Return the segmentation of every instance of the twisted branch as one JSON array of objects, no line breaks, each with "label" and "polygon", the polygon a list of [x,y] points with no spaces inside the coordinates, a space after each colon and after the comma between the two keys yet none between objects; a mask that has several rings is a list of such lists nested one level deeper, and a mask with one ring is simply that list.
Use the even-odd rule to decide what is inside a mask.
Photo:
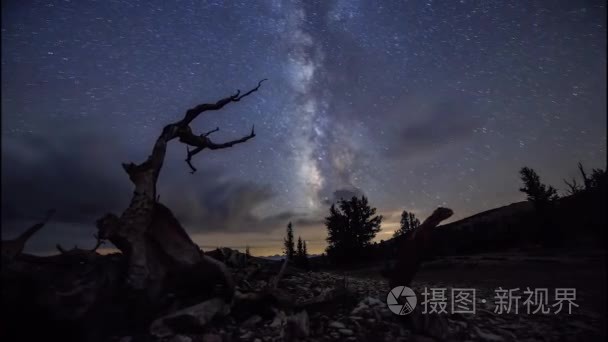
[{"label": "twisted branch", "polygon": [[187,156],[186,161],[191,170],[190,174],[194,174],[197,170],[192,164],[191,161],[192,157],[200,152],[206,148],[213,150],[221,149],[231,147],[237,144],[243,143],[251,139],[256,136],[254,130],[254,126],[253,126],[250,134],[242,138],[223,143],[216,144],[206,137],[208,134],[200,136],[205,140],[198,146],[192,150],[189,149],[188,145],[186,145]]}]

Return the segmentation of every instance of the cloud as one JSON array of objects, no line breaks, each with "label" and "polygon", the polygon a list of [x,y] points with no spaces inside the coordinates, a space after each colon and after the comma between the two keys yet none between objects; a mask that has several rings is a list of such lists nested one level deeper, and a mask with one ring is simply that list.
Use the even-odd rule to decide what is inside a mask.
[{"label": "cloud", "polygon": [[333,192],[331,197],[327,197],[323,202],[324,204],[329,205],[337,202],[342,199],[349,200],[353,197],[360,197],[365,196],[362,190],[357,188],[353,187],[351,188],[345,188],[336,190]]},{"label": "cloud", "polygon": [[197,173],[205,174],[206,182],[192,186],[193,179],[177,182],[171,182],[171,187],[163,187],[159,189],[161,196],[172,210],[178,219],[194,233],[205,232],[215,232],[220,231],[233,233],[271,231],[286,223],[294,215],[290,212],[281,212],[264,216],[256,213],[257,209],[263,204],[271,200],[275,197],[269,186],[220,178],[221,171],[213,169],[201,169]]},{"label": "cloud", "polygon": [[465,99],[446,99],[431,101],[428,106],[416,106],[417,102],[399,109],[402,117],[408,117],[399,121],[407,123],[391,132],[391,143],[384,153],[388,157],[402,157],[406,158],[436,150],[472,138],[475,129],[483,125],[483,120],[472,115],[472,107],[469,101]]},{"label": "cloud", "polygon": [[105,139],[98,135],[90,134],[76,134],[55,139],[37,134],[23,136],[18,141],[9,138],[3,139],[2,170],[2,221],[26,220],[37,217],[52,207],[57,210],[56,220],[73,223],[92,222],[105,212],[117,210],[127,202],[131,192],[128,181],[120,167],[118,143],[111,139]]},{"label": "cloud", "polygon": [[[124,146],[115,140],[91,133],[72,133],[56,138],[35,134],[22,136],[18,139],[4,138],[2,161],[2,210],[3,236],[13,237],[40,219],[48,209],[55,208],[57,212],[51,224],[39,236],[52,241],[41,241],[37,236],[34,245],[38,248],[53,246],[57,242],[70,246],[74,244],[87,245],[95,230],[94,221],[108,212],[120,214],[128,204],[133,190],[132,185],[120,165],[124,157],[120,152]],[[177,158],[168,155],[158,186],[161,201],[171,208],[182,224],[193,232],[205,232],[222,231],[234,233],[271,231],[285,225],[291,219],[300,219],[303,215],[284,211],[263,216],[256,212],[259,206],[273,199],[275,195],[268,185],[240,181],[226,177],[224,168],[210,166],[200,167],[195,176],[188,173],[185,164],[178,163]]]}]

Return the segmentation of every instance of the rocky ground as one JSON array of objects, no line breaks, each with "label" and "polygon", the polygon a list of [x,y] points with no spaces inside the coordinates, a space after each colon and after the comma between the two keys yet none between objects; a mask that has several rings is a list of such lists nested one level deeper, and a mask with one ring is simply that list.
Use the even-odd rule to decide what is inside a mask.
[{"label": "rocky ground", "polygon": [[[203,311],[214,314],[199,321],[200,329],[194,332],[174,326],[158,339],[176,342],[199,341],[209,342],[232,341],[493,341],[605,341],[605,289],[605,272],[597,267],[603,265],[603,257],[567,258],[567,261],[542,261],[543,257],[535,257],[536,263],[527,258],[520,259],[501,256],[478,256],[453,263],[454,259],[431,262],[422,269],[413,286],[418,296],[417,310],[408,317],[393,314],[386,305],[388,286],[384,280],[368,272],[305,272],[289,268],[278,284],[279,291],[286,294],[289,303],[307,303],[303,305],[282,305],[276,301],[258,302],[265,307],[247,311],[233,306],[231,310],[221,302],[207,303],[218,308]],[[516,285],[522,288],[547,286],[551,291],[556,287],[577,287],[577,305],[571,313],[528,314],[520,300],[518,314],[496,313],[495,291],[498,287],[515,289]],[[421,294],[425,288],[446,288],[448,292],[454,287],[472,287],[476,289],[477,304],[475,314],[422,314]],[[266,265],[231,268],[237,280],[237,295],[242,296],[269,287],[269,269],[277,270]],[[251,268],[264,269],[252,276]],[[121,342],[129,341],[130,337],[122,337]]]}]

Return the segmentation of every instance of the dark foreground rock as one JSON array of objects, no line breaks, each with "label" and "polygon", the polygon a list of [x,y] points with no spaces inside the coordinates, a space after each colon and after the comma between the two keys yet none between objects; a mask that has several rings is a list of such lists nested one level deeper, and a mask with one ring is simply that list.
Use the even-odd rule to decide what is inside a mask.
[{"label": "dark foreground rock", "polygon": [[[208,253],[226,263],[235,283],[234,298],[223,298],[220,290],[217,295],[198,296],[196,302],[185,297],[189,293],[197,293],[193,289],[180,293],[165,293],[166,305],[155,309],[140,301],[141,308],[125,309],[124,302],[136,305],[137,301],[118,288],[115,281],[121,276],[104,270],[124,270],[126,266],[119,255],[89,256],[93,261],[76,256],[56,258],[31,272],[31,279],[11,278],[3,269],[3,340],[40,340],[41,336],[52,340],[75,341],[169,341],[174,342],[273,341],[555,341],[602,340],[601,317],[585,310],[579,310],[571,315],[496,314],[492,303],[478,304],[476,314],[422,314],[420,300],[416,310],[408,316],[396,316],[387,307],[385,299],[390,285],[382,279],[348,277],[340,273],[307,272],[291,267],[286,267],[277,283],[277,277],[281,271],[281,263],[252,258],[245,259],[235,251],[224,249]],[[69,274],[78,274],[74,279],[89,279],[81,285],[86,289],[78,294],[65,293],[61,287],[71,288]],[[419,294],[425,288],[452,287],[444,283],[415,282],[414,288]],[[103,303],[86,301],[96,292],[106,293]],[[478,298],[492,298],[494,289],[478,289]],[[73,270],[74,265],[81,265],[80,269]],[[33,266],[39,259],[29,261]]]}]

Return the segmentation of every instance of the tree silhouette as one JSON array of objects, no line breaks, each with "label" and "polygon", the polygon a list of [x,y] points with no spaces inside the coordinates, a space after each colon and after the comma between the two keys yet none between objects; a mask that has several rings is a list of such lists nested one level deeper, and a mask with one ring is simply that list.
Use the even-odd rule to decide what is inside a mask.
[{"label": "tree silhouette", "polygon": [[420,225],[420,221],[416,218],[414,214],[405,210],[401,213],[400,228],[394,232],[393,237],[395,238],[403,235],[412,230],[416,229]]},{"label": "tree silhouette", "polygon": [[296,253],[296,259],[302,256],[303,252],[303,245],[301,237],[298,237]]},{"label": "tree silhouette", "polygon": [[293,227],[291,222],[289,222],[287,226],[286,233],[286,237],[284,240],[284,250],[285,254],[289,260],[293,260],[295,253],[294,244],[293,231]]},{"label": "tree silhouette", "polygon": [[602,190],[606,188],[607,175],[606,170],[600,169],[593,169],[589,183],[590,187],[593,189],[600,189]]},{"label": "tree silhouette", "polygon": [[361,256],[364,249],[381,229],[382,216],[376,216],[376,209],[369,206],[367,198],[363,195],[360,199],[354,196],[349,200],[342,199],[338,202],[338,206],[332,203],[329,216],[325,218],[325,224],[328,231],[328,236],[327,238],[328,246],[326,250],[329,257],[336,263],[346,263],[354,260],[357,256]]},{"label": "tree silhouette", "polygon": [[295,257],[295,265],[301,268],[308,269],[308,256],[306,246],[306,242],[299,237],[298,238],[297,247]]},{"label": "tree silhouette", "polygon": [[[185,145],[187,150],[186,161],[193,174],[197,170],[192,164],[192,157],[206,149],[213,150],[228,148],[245,142],[255,137],[253,126],[249,134],[237,139],[221,143],[214,142],[208,136],[211,132],[196,134],[190,126],[201,114],[220,110],[229,104],[239,102],[259,89],[264,79],[253,88],[243,94],[238,90],[234,94],[212,103],[203,103],[187,110],[184,116],[179,120],[165,125],[154,144],[150,155],[141,163],[123,163],[122,167],[135,187],[129,205],[120,216],[110,212],[96,221],[99,239],[108,240],[118,248],[128,258],[126,276],[127,287],[131,289],[151,291],[163,282],[170,269],[180,265],[209,264],[214,263],[200,253],[200,249],[190,238],[170,209],[160,203],[157,191],[157,182],[165,160],[168,144],[175,139]],[[231,283],[229,292],[233,292],[232,281],[228,273],[222,271],[225,283]],[[167,224],[160,224],[163,219]],[[156,293],[149,296],[155,297]]]},{"label": "tree silhouette", "polygon": [[584,187],[578,184],[575,178],[572,178],[572,179],[571,183],[564,179],[564,183],[568,186],[568,190],[567,191],[569,195],[574,195],[582,192],[586,189]]},{"label": "tree silhouette", "polygon": [[519,190],[527,194],[527,199],[533,203],[538,207],[540,206],[544,206],[558,199],[558,197],[556,189],[541,183],[540,178],[536,172],[532,169],[524,166],[520,171],[520,176],[525,186]]},{"label": "tree silhouette", "polygon": [[309,262],[307,248],[306,242],[307,241],[303,240],[302,253],[302,257],[301,255],[302,261],[302,268],[306,269],[307,271],[309,268]]},{"label": "tree silhouette", "polygon": [[592,187],[591,180],[588,178],[586,173],[581,162],[579,162],[578,165],[578,167],[583,179],[583,183],[585,188],[585,190],[589,190]]},{"label": "tree silhouette", "polygon": [[559,197],[555,188],[541,183],[540,178],[536,172],[532,169],[524,166],[520,171],[521,179],[525,185],[519,190],[527,194],[527,199],[532,202],[536,210],[537,216],[537,222],[533,234],[533,239],[538,243],[547,244],[559,240],[559,232],[556,230],[550,231],[550,227],[554,226],[552,212],[555,203]]}]

